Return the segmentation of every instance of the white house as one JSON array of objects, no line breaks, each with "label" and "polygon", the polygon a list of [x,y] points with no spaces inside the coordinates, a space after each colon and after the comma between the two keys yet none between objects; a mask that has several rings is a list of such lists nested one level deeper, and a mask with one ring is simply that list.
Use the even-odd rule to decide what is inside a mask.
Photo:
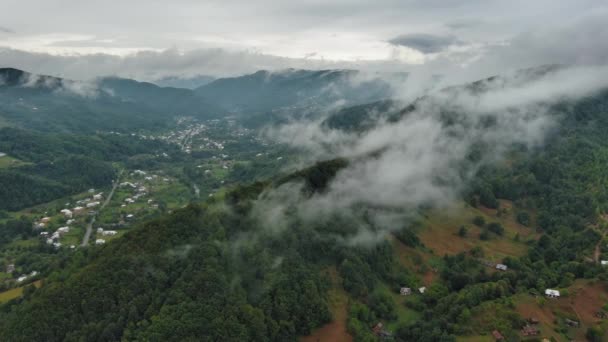
[{"label": "white house", "polygon": [[507,271],[508,267],[506,265],[502,264],[497,264],[496,267],[497,270],[506,271]]},{"label": "white house", "polygon": [[97,233],[101,233],[100,234],[104,232],[104,229],[100,227],[97,229]]},{"label": "white house", "polygon": [[557,290],[550,289],[546,289],[545,291],[545,295],[550,298],[556,298],[560,297],[560,292]]},{"label": "white house", "polygon": [[426,287],[421,287],[418,289],[421,294],[424,294],[426,290]]},{"label": "white house", "polygon": [[97,202],[93,202],[87,203],[86,207],[88,208],[92,208],[97,206],[101,203],[99,202],[95,201]]},{"label": "white house", "polygon": [[67,218],[72,218],[73,214],[71,210],[67,209],[62,209],[60,212]]},{"label": "white house", "polygon": [[411,288],[403,287],[401,287],[400,292],[400,294],[404,296],[412,294],[411,293]]},{"label": "white house", "polygon": [[105,240],[101,239],[97,239],[95,242],[96,245],[100,245],[105,244]]},{"label": "white house", "polygon": [[57,229],[57,231],[59,234],[68,233],[70,230],[70,228],[66,226],[65,227],[61,227]]},{"label": "white house", "polygon": [[17,277],[17,282],[22,282],[26,280],[27,278],[27,276],[25,275],[21,275],[18,279]]},{"label": "white house", "polygon": [[604,266],[608,265],[608,260],[601,260],[601,265]]},{"label": "white house", "polygon": [[102,199],[102,195],[100,192],[99,194],[95,194],[93,197],[93,200],[97,200],[98,201]]},{"label": "white house", "polygon": [[107,230],[100,233],[104,236],[112,236],[117,234],[117,232],[112,230]]}]

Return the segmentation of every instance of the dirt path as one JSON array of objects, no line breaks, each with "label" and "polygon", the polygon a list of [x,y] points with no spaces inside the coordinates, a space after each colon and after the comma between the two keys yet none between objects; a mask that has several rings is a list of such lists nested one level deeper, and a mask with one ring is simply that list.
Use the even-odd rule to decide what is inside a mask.
[{"label": "dirt path", "polygon": [[120,182],[120,177],[122,174],[122,169],[118,175],[117,179],[113,184],[113,186],[109,194],[106,199],[99,208],[96,213],[91,219],[87,225],[86,230],[81,246],[86,247],[92,233],[93,227],[94,222],[95,224],[97,214],[105,208],[105,207],[110,201],[114,193]]}]

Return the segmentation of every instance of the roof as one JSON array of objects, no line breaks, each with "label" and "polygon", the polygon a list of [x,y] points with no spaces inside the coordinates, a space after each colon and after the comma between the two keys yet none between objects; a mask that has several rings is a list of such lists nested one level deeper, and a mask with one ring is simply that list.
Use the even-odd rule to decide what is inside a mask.
[{"label": "roof", "polygon": [[492,334],[496,340],[500,340],[504,339],[504,338],[498,330],[494,330],[492,333]]},{"label": "roof", "polygon": [[546,295],[551,296],[560,296],[560,292],[557,290],[550,289],[546,289],[545,292]]}]

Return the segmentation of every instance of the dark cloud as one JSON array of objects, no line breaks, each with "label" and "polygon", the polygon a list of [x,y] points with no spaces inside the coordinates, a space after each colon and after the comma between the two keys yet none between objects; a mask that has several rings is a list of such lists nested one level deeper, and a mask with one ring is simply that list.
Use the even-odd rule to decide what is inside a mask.
[{"label": "dark cloud", "polygon": [[452,45],[459,45],[463,43],[454,36],[448,35],[443,36],[421,33],[416,33],[414,34],[406,34],[398,36],[390,40],[389,43],[396,45],[408,47],[419,51],[426,54],[440,52]]},{"label": "dark cloud", "polygon": [[15,32],[15,31],[9,28],[2,26],[0,26],[0,31],[1,33],[5,33],[14,34]]}]

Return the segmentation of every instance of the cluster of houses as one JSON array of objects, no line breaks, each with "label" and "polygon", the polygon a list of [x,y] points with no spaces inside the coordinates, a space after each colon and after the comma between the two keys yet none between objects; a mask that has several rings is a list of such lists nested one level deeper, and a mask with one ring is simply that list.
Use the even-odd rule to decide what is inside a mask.
[{"label": "cluster of houses", "polygon": [[52,245],[57,248],[61,247],[61,243],[59,241],[62,236],[70,231],[70,230],[69,226],[59,227],[53,234],[49,235],[49,232],[44,231],[40,233],[40,236],[46,239],[46,243],[50,245]]},{"label": "cluster of houses", "polygon": [[[104,229],[100,227],[98,228],[97,229],[97,234],[103,236],[101,237],[113,236],[117,235],[117,231],[111,230],[104,230]],[[96,245],[101,245],[106,243],[105,239],[98,238],[95,242]]]}]

